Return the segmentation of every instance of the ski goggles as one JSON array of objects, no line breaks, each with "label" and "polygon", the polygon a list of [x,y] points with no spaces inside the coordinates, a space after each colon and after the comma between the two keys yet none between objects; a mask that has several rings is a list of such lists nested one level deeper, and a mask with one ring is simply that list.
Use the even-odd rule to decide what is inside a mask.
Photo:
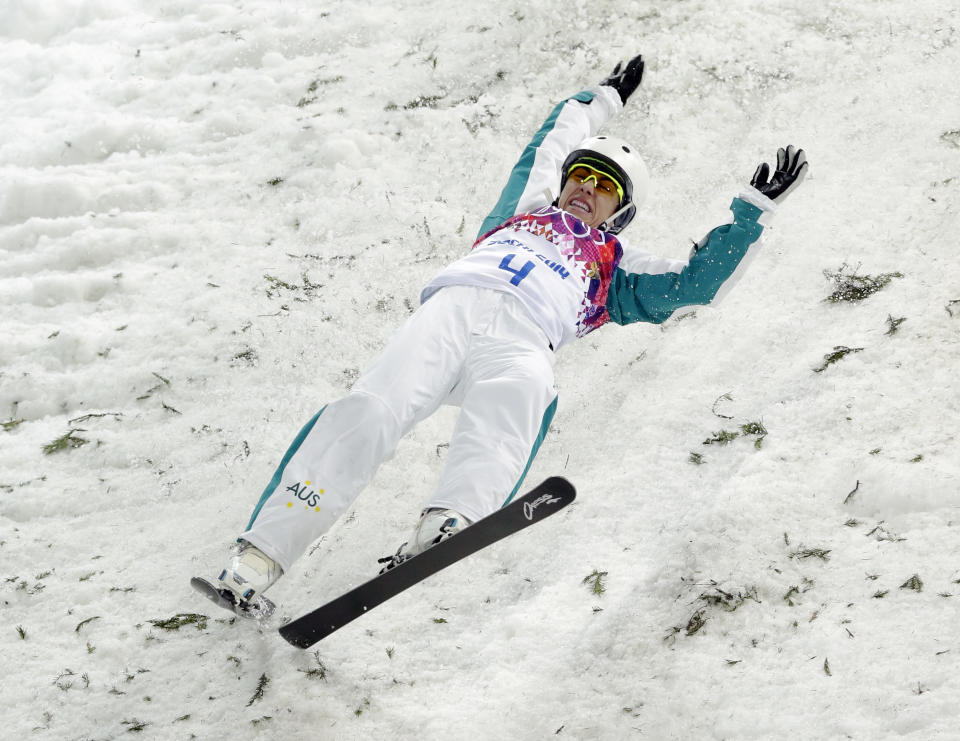
[{"label": "ski goggles", "polygon": [[592,179],[596,190],[605,195],[611,196],[616,195],[620,204],[624,200],[624,189],[615,177],[594,167],[581,163],[576,163],[570,167],[567,173],[567,178],[577,183],[582,184]]}]

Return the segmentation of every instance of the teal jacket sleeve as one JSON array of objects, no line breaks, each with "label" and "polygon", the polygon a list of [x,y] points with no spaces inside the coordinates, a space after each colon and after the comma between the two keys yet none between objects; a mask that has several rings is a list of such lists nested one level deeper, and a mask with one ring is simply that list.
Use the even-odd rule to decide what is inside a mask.
[{"label": "teal jacket sleeve", "polygon": [[714,229],[695,246],[688,261],[665,260],[639,251],[630,254],[625,248],[623,257],[613,276],[606,305],[611,321],[621,324],[637,322],[663,323],[677,311],[686,307],[714,303],[726,293],[746,266],[748,253],[755,252],[751,248],[760,238],[763,228],[759,222],[764,210],[738,197],[731,204],[733,222]]}]

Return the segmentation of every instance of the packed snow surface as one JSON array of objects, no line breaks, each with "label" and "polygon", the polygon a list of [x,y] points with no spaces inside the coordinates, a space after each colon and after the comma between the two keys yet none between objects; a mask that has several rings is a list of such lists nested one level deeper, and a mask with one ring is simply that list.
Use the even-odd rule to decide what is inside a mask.
[{"label": "packed snow surface", "polygon": [[[960,10],[949,0],[570,2],[147,2],[143,0],[5,0],[0,7],[0,635],[3,737],[16,739],[960,739],[960,502],[957,370],[960,359],[960,97]],[[303,652],[284,643],[274,628],[375,574],[377,561],[405,540],[442,464],[455,410],[445,409],[413,431],[350,511],[270,592],[280,606],[273,625],[236,624],[188,587],[192,574],[214,577],[296,431],[326,402],[341,397],[417,303],[420,289],[436,271],[466,251],[519,153],[555,102],[605,78],[616,62],[640,52],[648,59],[644,84],[607,131],[637,143],[652,169],[653,193],[628,233],[638,246],[674,258],[727,218],[730,200],[779,146],[793,143],[807,150],[812,175],[781,207],[757,260],[722,305],[664,325],[608,326],[558,353],[559,413],[527,481],[563,474],[578,487],[578,501],[558,516],[447,570]],[[857,280],[881,288],[868,296],[827,297]]]}]

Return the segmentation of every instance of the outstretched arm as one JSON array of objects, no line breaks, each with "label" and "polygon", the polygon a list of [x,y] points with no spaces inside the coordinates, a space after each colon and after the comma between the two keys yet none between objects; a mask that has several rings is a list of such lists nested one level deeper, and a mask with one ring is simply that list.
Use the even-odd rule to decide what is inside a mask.
[{"label": "outstretched arm", "polygon": [[611,75],[602,81],[599,86],[587,89],[558,104],[525,148],[513,169],[496,205],[482,223],[478,236],[482,236],[516,214],[529,212],[553,202],[558,194],[560,168],[567,155],[583,140],[596,134],[602,126],[619,112],[628,98],[640,84],[644,66],[642,57],[636,56],[624,67],[619,63]]},{"label": "outstretched arm", "polygon": [[731,203],[733,222],[714,229],[695,245],[688,261],[668,260],[637,250],[626,250],[613,278],[606,305],[612,321],[623,324],[639,321],[663,323],[677,311],[689,306],[714,304],[730,290],[756,252],[756,245],[763,230],[764,216],[772,216],[778,204],[801,183],[808,170],[805,153],[791,146],[779,150],[776,170],[771,179],[769,166],[764,162],[757,168],[750,186]]}]

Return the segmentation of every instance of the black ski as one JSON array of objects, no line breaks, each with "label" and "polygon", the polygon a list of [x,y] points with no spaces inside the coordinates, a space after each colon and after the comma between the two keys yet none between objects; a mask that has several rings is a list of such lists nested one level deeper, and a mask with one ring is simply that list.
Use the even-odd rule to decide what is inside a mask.
[{"label": "black ski", "polygon": [[290,643],[301,648],[307,648],[390,598],[465,557],[490,545],[549,516],[572,502],[575,497],[575,488],[563,477],[551,477],[523,496],[514,500],[510,504],[416,556],[399,564],[317,609],[282,626],[278,631]]}]

